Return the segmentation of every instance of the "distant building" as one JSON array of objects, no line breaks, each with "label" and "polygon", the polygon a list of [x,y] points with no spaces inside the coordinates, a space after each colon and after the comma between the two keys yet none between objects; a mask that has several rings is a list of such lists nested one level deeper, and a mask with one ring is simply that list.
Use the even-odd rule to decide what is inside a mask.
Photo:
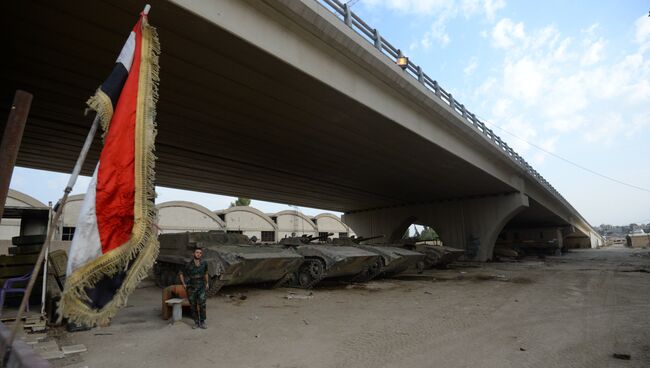
[{"label": "distant building", "polygon": [[161,233],[194,232],[198,231],[225,230],[226,226],[225,222],[214,213],[207,208],[195,203],[186,201],[170,201],[156,205],[158,216],[158,226]]},{"label": "distant building", "polygon": [[355,235],[351,229],[346,224],[341,221],[340,217],[330,213],[323,213],[313,217],[312,221],[316,224],[318,231],[318,235],[323,235],[331,233],[330,238],[338,238],[349,237]]},{"label": "distant building", "polygon": [[[271,214],[266,214],[250,206],[239,206],[217,211],[212,211],[196,203],[185,201],[169,201],[156,205],[159,231],[164,233],[219,230],[242,234],[255,238],[257,242],[271,243],[276,242],[285,237],[308,235],[315,236],[329,234],[330,239],[354,235],[354,232],[335,215],[330,213],[323,213],[313,217],[307,216],[299,211],[289,210]],[[57,236],[60,240],[72,240],[83,201],[84,194],[70,196],[63,210],[62,219],[58,225]]]},{"label": "distant building", "polygon": [[629,247],[635,248],[650,247],[650,234],[645,233],[642,229],[637,229],[632,232],[626,236],[626,245]]},{"label": "distant building", "polygon": [[318,236],[318,228],[314,222],[308,217],[302,213],[294,210],[286,210],[271,215],[271,217],[278,226],[278,240],[286,237],[307,235]]},{"label": "distant building", "polygon": [[[7,198],[5,202],[5,207],[18,207],[41,208],[47,208],[47,205],[28,195],[15,190],[9,189]],[[0,226],[0,240],[11,240],[11,238],[20,234],[20,219],[2,219]]]},{"label": "distant building", "polygon": [[80,211],[83,204],[84,194],[77,194],[69,196],[61,214],[61,220],[58,226],[57,232],[59,240],[69,241],[73,238]]},{"label": "distant building", "polygon": [[240,233],[250,237],[254,237],[261,242],[273,242],[277,241],[278,226],[271,217],[252,207],[248,206],[237,206],[215,212],[225,224],[227,231]]}]

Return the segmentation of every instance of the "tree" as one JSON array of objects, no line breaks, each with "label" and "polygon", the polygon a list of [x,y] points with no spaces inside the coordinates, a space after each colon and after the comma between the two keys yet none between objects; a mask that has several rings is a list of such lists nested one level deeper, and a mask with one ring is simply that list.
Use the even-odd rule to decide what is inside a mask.
[{"label": "tree", "polygon": [[249,206],[251,203],[251,199],[247,198],[239,197],[238,198],[235,202],[231,202],[230,205],[230,207],[241,206]]},{"label": "tree", "polygon": [[419,237],[419,240],[426,241],[434,240],[438,240],[439,238],[438,234],[435,231],[435,230],[430,227],[426,226],[425,225]]}]

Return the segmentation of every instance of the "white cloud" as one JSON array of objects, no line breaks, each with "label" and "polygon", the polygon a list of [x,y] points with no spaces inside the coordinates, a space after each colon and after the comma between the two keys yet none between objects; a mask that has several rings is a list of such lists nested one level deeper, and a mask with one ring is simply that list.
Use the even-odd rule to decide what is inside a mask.
[{"label": "white cloud", "polygon": [[584,116],[577,114],[575,115],[563,116],[558,118],[554,118],[544,123],[544,127],[548,130],[553,131],[558,134],[565,134],[576,130],[582,127],[585,123]]},{"label": "white cloud", "polygon": [[505,4],[505,0],[485,0],[483,6],[487,19],[492,20],[495,18],[496,14],[497,11],[505,7],[506,3]]},{"label": "white cloud", "polygon": [[478,13],[484,14],[485,18],[491,21],[495,18],[497,11],[505,7],[506,3],[504,0],[464,0],[461,7],[463,12],[467,18]]},{"label": "white cloud", "polygon": [[583,55],[580,63],[584,66],[590,66],[597,63],[602,60],[605,43],[602,39],[597,40],[597,41],[590,43],[587,49]]},{"label": "white cloud", "polygon": [[650,40],[650,19],[647,15],[643,15],[635,21],[635,41],[642,45],[646,44],[647,49],[647,44]]},{"label": "white cloud", "polygon": [[561,41],[560,45],[553,51],[552,56],[554,62],[562,62],[566,61],[570,58],[570,54],[567,50],[571,44],[573,39],[569,38],[565,38],[565,39]]},{"label": "white cloud", "polygon": [[596,23],[591,24],[590,26],[586,28],[581,30],[582,33],[585,34],[590,37],[594,37],[600,27],[600,24],[596,22]]},{"label": "white cloud", "polygon": [[451,37],[447,30],[447,24],[452,20],[462,16],[467,19],[478,16],[482,16],[489,21],[493,20],[499,10],[505,7],[505,0],[464,0],[460,1],[448,0],[367,0],[363,3],[369,7],[379,7],[405,14],[430,17],[434,19],[424,34],[415,41],[412,42],[409,48],[414,50],[420,47],[426,49],[430,47],[434,44],[438,44],[445,48],[451,41]]},{"label": "white cloud", "polygon": [[[646,53],[650,48],[650,18],[644,17],[637,20],[634,26],[634,36],[629,41],[637,50],[629,51],[616,59],[608,54],[608,39],[597,36],[601,26],[596,23],[570,37],[562,34],[554,24],[530,30],[521,22],[508,18],[500,19],[490,32],[492,46],[503,53],[503,61],[496,73],[486,75],[486,80],[475,89],[474,97],[484,106],[488,107],[495,122],[523,138],[542,146],[546,144],[553,148],[571,140],[579,139],[589,143],[611,146],[620,144],[629,138],[650,130],[650,59]],[[515,139],[509,140],[516,149],[526,151],[531,148]],[[543,163],[545,155],[533,154],[532,161]],[[552,140],[542,140],[551,135]]]},{"label": "white cloud", "polygon": [[516,116],[510,118],[504,123],[500,125],[503,130],[515,136],[509,139],[511,148],[520,153],[528,151],[532,146],[526,142],[533,142],[539,133],[536,130],[533,125],[523,120],[523,116]]},{"label": "white cloud", "polygon": [[435,15],[444,10],[451,11],[455,14],[461,14],[468,18],[477,15],[482,15],[487,19],[492,21],[495,17],[497,12],[506,6],[505,0],[464,0],[460,1],[448,0],[364,0],[364,4],[369,7],[380,7],[399,12],[404,13],[422,15]]},{"label": "white cloud", "polygon": [[524,29],[524,25],[522,22],[516,23],[508,18],[504,18],[496,24],[492,31],[492,39],[493,43],[496,47],[506,49],[512,47],[518,39],[520,41],[526,37]]},{"label": "white cloud", "polygon": [[523,36],[525,42],[524,46],[528,47],[530,50],[534,51],[555,49],[558,42],[560,38],[560,33],[554,25],[550,25],[542,28],[534,32],[529,37]]},{"label": "white cloud", "polygon": [[533,103],[540,95],[545,80],[544,65],[527,57],[525,57],[513,62],[507,62],[504,68],[503,78],[504,82],[503,86],[507,94],[520,99],[529,104]]},{"label": "white cloud", "polygon": [[475,71],[478,66],[478,62],[476,58],[474,56],[469,62],[465,68],[463,70],[465,76],[471,76]]},{"label": "white cloud", "polygon": [[555,151],[557,141],[559,137],[555,136],[550,138],[546,139],[539,145],[545,151],[538,150],[536,154],[533,157],[533,164],[540,165],[544,162],[549,152],[554,153]]},{"label": "white cloud", "polygon": [[492,113],[496,118],[500,120],[501,118],[506,117],[511,114],[512,110],[512,100],[503,98],[501,98],[496,101],[493,106]]},{"label": "white cloud", "polygon": [[650,114],[635,114],[630,121],[630,125],[626,132],[626,136],[630,139],[645,129],[650,128]]},{"label": "white cloud", "polygon": [[372,7],[382,7],[387,9],[404,13],[410,13],[428,15],[432,14],[442,9],[451,7],[455,4],[453,0],[364,0],[364,5]]},{"label": "white cloud", "polygon": [[542,102],[546,108],[540,112],[545,116],[561,120],[564,117],[572,117],[577,113],[586,108],[589,102],[586,95],[584,75],[580,73],[579,74],[567,76],[558,76],[554,83],[549,83],[549,89],[547,94],[543,98]]},{"label": "white cloud", "polygon": [[441,13],[438,17],[431,25],[428,31],[424,33],[424,34],[418,43],[425,49],[427,49],[435,42],[439,43],[443,47],[448,45],[451,39],[449,35],[446,30],[446,24],[448,16],[446,13]]},{"label": "white cloud", "polygon": [[621,114],[616,112],[612,112],[600,117],[594,117],[590,125],[592,125],[585,132],[585,137],[588,142],[596,143],[600,143],[611,146],[614,141],[618,137],[624,132],[625,128]]}]

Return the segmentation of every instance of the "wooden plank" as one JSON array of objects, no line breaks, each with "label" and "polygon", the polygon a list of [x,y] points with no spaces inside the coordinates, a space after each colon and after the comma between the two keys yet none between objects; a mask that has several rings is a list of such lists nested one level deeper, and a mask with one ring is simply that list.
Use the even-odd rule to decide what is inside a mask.
[{"label": "wooden plank", "polygon": [[4,267],[0,268],[0,278],[7,278],[21,276],[30,273],[34,267],[34,265],[28,265],[24,266],[18,266]]},{"label": "wooden plank", "polygon": [[34,265],[38,257],[38,254],[29,254],[27,255],[4,255],[0,256],[0,267],[12,266],[21,265]]}]

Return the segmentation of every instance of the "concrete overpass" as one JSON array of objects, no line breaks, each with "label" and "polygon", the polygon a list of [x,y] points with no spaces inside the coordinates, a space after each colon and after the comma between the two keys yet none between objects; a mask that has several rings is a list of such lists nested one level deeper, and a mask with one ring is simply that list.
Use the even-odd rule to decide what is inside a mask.
[{"label": "concrete overpass", "polygon": [[[490,258],[495,239],[504,228],[556,228],[597,245],[600,239],[590,225],[547,181],[464,107],[412,62],[405,71],[394,63],[399,51],[353,13],[333,0],[155,0],[150,18],[159,31],[162,44],[157,176],[157,185],[207,192],[247,197],[345,212],[344,219],[360,235],[386,234],[396,238],[413,222],[433,226],[447,244],[459,247],[477,247],[476,259]],[[111,69],[114,59],[143,4],[126,0],[50,2],[43,0],[1,3],[3,44],[8,51],[0,69],[2,108],[5,115],[16,87],[32,92],[35,97],[18,159],[20,166],[65,172],[70,172],[92,118],[83,116],[84,102]],[[90,175],[102,144],[97,140],[82,173]]]}]

